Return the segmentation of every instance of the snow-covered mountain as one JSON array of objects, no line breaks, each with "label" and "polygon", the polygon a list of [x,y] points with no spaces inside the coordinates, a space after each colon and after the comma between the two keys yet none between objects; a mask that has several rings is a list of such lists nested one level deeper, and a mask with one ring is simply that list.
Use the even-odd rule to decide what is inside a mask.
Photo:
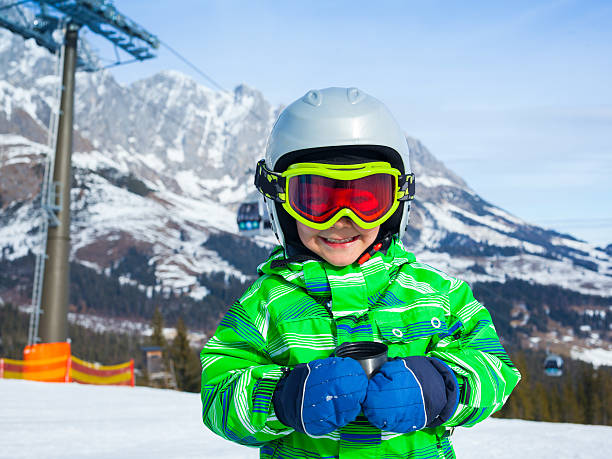
[{"label": "snow-covered mountain", "polygon": [[[241,274],[225,262],[222,254],[209,252],[202,245],[211,231],[237,232],[234,213],[238,204],[255,193],[252,183],[253,164],[263,155],[266,136],[279,110],[271,106],[259,91],[241,85],[231,93],[216,92],[175,71],[166,71],[126,86],[118,84],[108,72],[78,73],[76,99],[73,204],[73,258],[104,269],[133,245],[150,254],[161,282],[170,287],[195,287],[193,274],[208,270]],[[608,295],[612,294],[612,259],[606,251],[574,238],[532,225],[481,199],[462,179],[444,166],[419,141],[409,138],[412,166],[417,178],[417,198],[413,206],[408,242],[420,258],[471,280],[502,280],[507,276],[561,285],[578,291]],[[8,257],[18,258],[37,245],[34,212],[40,179],[40,165],[58,78],[53,75],[54,59],[48,52],[5,31],[0,31],[0,122],[2,225],[0,240]]]},{"label": "snow-covered mountain", "polygon": [[[230,93],[212,91],[178,72],[168,70],[128,85],[118,84],[109,72],[77,74],[73,165],[71,251],[72,260],[102,272],[120,263],[131,248],[146,256],[154,281],[124,278],[144,290],[169,289],[202,298],[209,292],[200,282],[200,274],[218,272],[244,279],[255,274],[239,262],[239,234],[234,215],[240,203],[257,195],[252,184],[255,162],[263,156],[266,137],[281,107],[272,107],[260,92],[241,84]],[[417,191],[406,241],[419,259],[469,281],[500,281],[515,278],[568,288],[579,292],[612,297],[612,252],[566,235],[532,225],[487,202],[427,150],[417,139],[408,138]],[[16,260],[39,246],[39,195],[50,115],[59,81],[53,55],[29,42],[0,29],[0,248],[3,259]],[[275,241],[270,234],[252,239],[257,244],[269,248]],[[610,314],[609,308],[595,313]],[[220,245],[218,235],[227,236]]]}]

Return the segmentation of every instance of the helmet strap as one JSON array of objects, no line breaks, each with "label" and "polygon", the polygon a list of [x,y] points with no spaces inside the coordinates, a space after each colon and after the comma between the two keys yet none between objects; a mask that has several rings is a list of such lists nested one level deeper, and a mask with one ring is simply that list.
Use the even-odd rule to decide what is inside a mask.
[{"label": "helmet strap", "polygon": [[377,238],[375,242],[370,245],[357,260],[357,263],[361,265],[371,258],[377,251],[381,251],[381,252],[386,254],[386,252],[390,246],[393,235],[388,233],[381,238]]}]

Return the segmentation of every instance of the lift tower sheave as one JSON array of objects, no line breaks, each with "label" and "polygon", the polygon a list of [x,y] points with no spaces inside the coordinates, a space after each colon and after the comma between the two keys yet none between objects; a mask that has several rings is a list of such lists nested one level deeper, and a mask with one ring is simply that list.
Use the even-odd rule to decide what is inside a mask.
[{"label": "lift tower sheave", "polygon": [[45,264],[42,289],[43,313],[40,323],[40,340],[44,343],[66,341],[68,337],[69,269],[70,235],[70,200],[72,137],[75,76],[79,25],[69,23],[66,28],[64,51],[64,61],[59,119],[53,176],[53,183],[60,184],[54,197],[58,210],[56,224],[49,227],[47,235],[47,250],[48,260]]}]

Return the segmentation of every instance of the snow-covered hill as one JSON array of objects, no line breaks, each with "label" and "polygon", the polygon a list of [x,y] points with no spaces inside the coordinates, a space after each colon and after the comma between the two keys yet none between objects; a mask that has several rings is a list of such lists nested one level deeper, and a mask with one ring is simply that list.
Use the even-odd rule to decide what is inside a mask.
[{"label": "snow-covered hill", "polygon": [[[2,407],[0,414],[0,458],[64,458],[68,457],[89,458],[190,458],[213,457],[217,459],[244,458],[258,458],[258,450],[231,443],[214,435],[205,428],[201,420],[201,405],[198,395],[150,388],[108,387],[68,384],[43,383],[15,380],[0,380]],[[514,459],[518,457],[544,459],[608,459],[612,427],[546,423],[512,420],[489,419],[469,429],[457,428],[452,437],[458,458]]]}]

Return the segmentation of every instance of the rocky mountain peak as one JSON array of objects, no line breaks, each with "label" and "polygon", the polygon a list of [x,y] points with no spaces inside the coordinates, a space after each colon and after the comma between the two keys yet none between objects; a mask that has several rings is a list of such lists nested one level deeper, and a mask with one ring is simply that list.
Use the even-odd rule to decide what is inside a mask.
[{"label": "rocky mountain peak", "polygon": [[[238,233],[234,212],[240,203],[255,196],[252,174],[256,161],[264,155],[266,138],[281,107],[272,107],[261,92],[242,83],[231,92],[215,91],[176,71],[164,71],[128,85],[120,85],[108,71],[78,74],[75,102],[75,119],[73,255],[75,259],[102,270],[121,259],[131,245],[151,256],[157,281],[161,285],[199,290],[197,274],[211,270],[247,275],[227,260],[227,254],[205,246],[210,235],[217,232]],[[509,276],[546,283],[555,283],[584,292],[612,292],[612,257],[605,250],[557,233],[528,224],[483,199],[416,139],[408,137],[412,169],[417,177],[417,196],[413,203],[406,243],[425,261],[470,280],[503,280]],[[12,62],[12,79],[0,82],[0,172],[15,174],[18,168],[32,178],[39,174],[50,110],[58,81],[52,74],[54,56],[5,32],[0,33],[0,62]],[[13,257],[22,256],[37,244],[34,193],[25,191],[20,194],[0,192],[6,196],[22,196],[4,202],[0,238]],[[20,79],[16,68],[29,76]],[[274,243],[272,235],[261,243]],[[37,62],[44,54],[46,65]]]},{"label": "rocky mountain peak", "polygon": [[449,183],[462,188],[469,188],[464,180],[449,169],[428,150],[419,140],[407,136],[407,138],[410,154],[411,167],[417,179],[417,184],[420,177],[435,178],[442,178],[447,179]]}]

